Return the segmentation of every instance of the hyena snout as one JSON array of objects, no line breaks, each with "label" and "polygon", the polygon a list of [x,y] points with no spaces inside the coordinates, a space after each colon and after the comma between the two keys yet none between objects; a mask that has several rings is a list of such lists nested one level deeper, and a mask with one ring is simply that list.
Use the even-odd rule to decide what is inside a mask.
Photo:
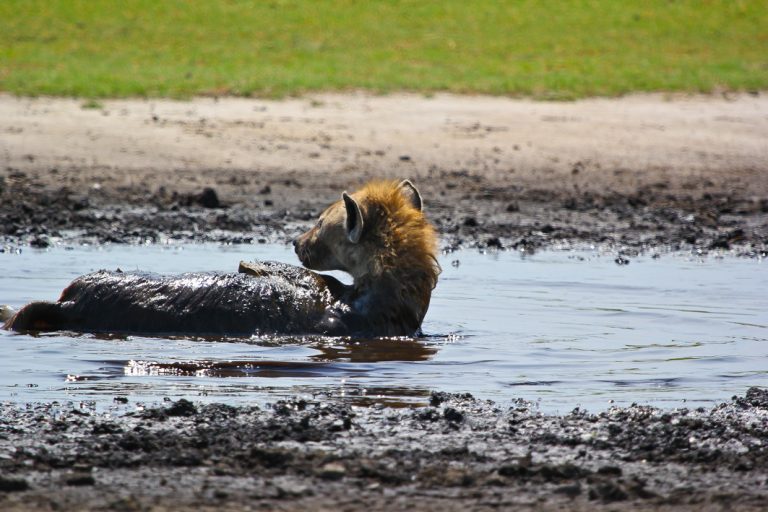
[{"label": "hyena snout", "polygon": [[307,232],[293,239],[292,244],[295,252],[301,262],[306,266],[306,260],[305,262],[306,252],[306,238]]},{"label": "hyena snout", "polygon": [[299,237],[292,239],[292,246],[293,244],[295,254],[299,257],[299,260],[303,262],[301,253],[301,249]]},{"label": "hyena snout", "polygon": [[313,268],[313,261],[316,265],[318,257],[313,256],[313,249],[317,244],[315,229],[314,228],[299,236],[293,240],[294,251],[303,265],[309,268]]},{"label": "hyena snout", "polygon": [[317,228],[314,228],[309,231],[299,236],[293,241],[294,251],[303,265],[308,268],[315,270],[344,270],[343,266],[341,266],[327,244],[320,238]]}]

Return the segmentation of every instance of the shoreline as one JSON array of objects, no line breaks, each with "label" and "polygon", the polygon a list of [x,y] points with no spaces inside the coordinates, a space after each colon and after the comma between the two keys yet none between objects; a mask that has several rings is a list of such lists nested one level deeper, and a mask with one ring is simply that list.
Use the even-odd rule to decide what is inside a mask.
[{"label": "shoreline", "polygon": [[152,241],[168,235],[187,241],[286,242],[313,222],[318,214],[343,192],[374,178],[411,178],[425,197],[427,212],[443,237],[444,248],[481,247],[532,250],[568,243],[609,246],[617,251],[667,247],[672,250],[733,250],[742,255],[764,256],[768,242],[768,95],[737,95],[728,100],[712,96],[668,97],[659,94],[553,103],[480,96],[322,94],[284,101],[198,98],[188,102],[164,100],[108,100],[95,110],[75,99],[0,97],[0,242],[44,247],[54,238],[80,229],[83,240],[119,243]]},{"label": "shoreline", "polygon": [[220,508],[291,510],[342,508],[346,510],[487,510],[510,507],[522,510],[717,510],[760,510],[768,497],[763,469],[768,453],[762,441],[767,437],[768,391],[752,387],[743,395],[710,408],[663,410],[645,406],[615,407],[593,415],[577,408],[564,415],[541,414],[530,402],[519,400],[506,410],[467,394],[432,393],[429,406],[405,409],[355,407],[332,400],[281,399],[265,409],[220,404],[198,405],[183,399],[163,407],[143,408],[121,415],[101,414],[73,405],[38,404],[22,408],[0,403],[0,504],[4,510],[179,510],[193,505],[207,511]]}]

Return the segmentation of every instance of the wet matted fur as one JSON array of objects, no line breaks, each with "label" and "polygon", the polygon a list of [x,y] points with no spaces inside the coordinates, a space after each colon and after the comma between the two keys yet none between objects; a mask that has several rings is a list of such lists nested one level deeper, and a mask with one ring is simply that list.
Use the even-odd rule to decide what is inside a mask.
[{"label": "wet matted fur", "polygon": [[[24,307],[5,324],[5,328],[21,331],[68,331],[135,334],[242,335],[269,333],[369,336],[418,335],[440,271],[436,258],[437,238],[433,227],[424,216],[421,196],[413,184],[406,181],[374,181],[353,194],[343,193],[341,199],[326,209],[315,226],[294,241],[295,250],[305,268],[274,262],[242,263],[238,274],[214,273],[197,273],[167,276],[138,272],[97,272],[77,278],[65,289],[57,302],[34,302]],[[347,285],[312,270],[341,270],[353,275],[353,284]]]}]

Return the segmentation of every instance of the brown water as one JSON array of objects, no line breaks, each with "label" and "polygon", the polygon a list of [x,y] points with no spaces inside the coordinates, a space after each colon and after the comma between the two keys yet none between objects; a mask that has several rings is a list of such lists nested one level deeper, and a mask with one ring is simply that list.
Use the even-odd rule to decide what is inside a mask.
[{"label": "brown water", "polygon": [[[116,399],[128,398],[128,407],[184,397],[190,400],[264,404],[289,395],[329,395],[360,404],[381,403],[394,406],[426,403],[431,390],[466,392],[504,404],[518,398],[539,401],[542,410],[566,412],[579,405],[595,411],[615,404],[644,403],[665,407],[709,405],[768,381],[768,272],[762,260],[671,255],[633,258],[629,265],[616,265],[615,255],[554,251],[523,257],[513,251],[489,254],[467,251],[442,256],[443,271],[424,325],[427,336],[421,339],[349,341],[319,337],[267,337],[218,341],[135,337],[114,338],[58,333],[34,337],[0,330],[0,402],[74,401],[95,408],[111,407]],[[147,246],[68,247],[0,253],[0,303],[18,307],[32,300],[55,300],[63,287],[77,275],[104,268],[140,269],[164,273],[204,270],[235,271],[239,260],[270,259],[296,263],[293,254],[284,246],[151,245]]]}]

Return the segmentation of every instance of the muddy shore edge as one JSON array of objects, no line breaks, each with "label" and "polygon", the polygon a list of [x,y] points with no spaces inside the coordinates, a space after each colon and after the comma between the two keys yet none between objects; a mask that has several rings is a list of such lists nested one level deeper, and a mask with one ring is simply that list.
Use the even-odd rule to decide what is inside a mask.
[{"label": "muddy shore edge", "polygon": [[177,510],[181,509],[306,510],[666,510],[762,510],[768,498],[768,447],[768,389],[749,388],[746,394],[710,408],[662,410],[646,406],[615,407],[594,415],[578,409],[564,415],[542,415],[530,402],[516,401],[508,408],[467,396],[433,392],[429,406],[410,409],[355,407],[340,401],[294,399],[279,401],[264,409],[217,404],[197,405],[183,399],[163,406],[114,415],[71,404],[0,405],[0,507],[4,510]]},{"label": "muddy shore edge", "polygon": [[441,233],[443,248],[472,247],[529,251],[557,247],[601,247],[615,252],[662,251],[726,252],[759,258],[768,251],[768,95],[696,96],[643,95],[562,103],[445,95],[428,98],[411,95],[376,96],[331,94],[281,101],[203,98],[185,102],[161,100],[106,100],[95,108],[72,99],[0,97],[0,242],[9,247],[43,248],[60,243],[142,243],[172,240],[232,243],[287,242],[315,221],[317,215],[343,192],[374,178],[412,178],[424,196],[429,217]]}]

